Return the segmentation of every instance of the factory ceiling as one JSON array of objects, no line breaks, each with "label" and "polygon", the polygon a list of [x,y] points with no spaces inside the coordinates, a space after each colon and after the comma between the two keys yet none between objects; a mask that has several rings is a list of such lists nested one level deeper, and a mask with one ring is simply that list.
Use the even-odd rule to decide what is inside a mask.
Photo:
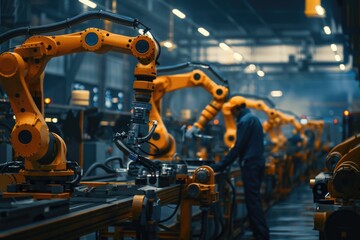
[{"label": "factory ceiling", "polygon": [[[351,65],[348,36],[344,35],[343,22],[344,7],[341,1],[330,0],[324,1],[311,1],[320,3],[324,14],[320,15],[316,12],[305,14],[307,0],[295,0],[291,1],[283,0],[274,1],[254,0],[235,0],[217,1],[213,0],[195,1],[169,1],[151,0],[145,6],[144,1],[124,1],[120,3],[124,8],[118,8],[119,13],[124,13],[130,9],[138,9],[142,6],[142,11],[147,12],[142,17],[152,22],[153,31],[158,35],[161,41],[172,41],[174,49],[170,49],[177,60],[191,58],[195,61],[203,61],[215,64],[227,65],[226,71],[233,70],[237,71],[244,68],[236,68],[232,66],[246,65],[253,63],[267,67],[269,71],[281,71],[285,69],[307,70],[310,65],[310,70],[323,71],[333,70],[339,72],[339,65],[343,64],[340,69],[348,69],[347,65]],[[182,20],[171,13],[172,9],[177,9],[184,13],[186,17]],[[231,48],[226,52],[219,50],[219,43],[224,43]],[[210,36],[205,36],[198,32],[198,28],[204,28]]]},{"label": "factory ceiling", "polygon": [[[334,67],[333,70],[339,70],[339,64],[349,65],[349,45],[348,36],[343,34],[344,8],[342,1],[328,0],[294,0],[290,1],[286,0],[269,1],[259,0],[233,0],[217,1],[213,0],[191,1],[174,1],[154,0],[140,1],[124,0],[120,1],[106,0],[96,0],[96,10],[101,9],[137,18],[150,26],[154,35],[163,43],[169,41],[173,44],[168,50],[173,59],[201,61],[224,65],[234,65],[256,63],[268,67],[272,70],[279,71],[273,67],[284,66],[289,69],[296,66],[296,70],[307,69],[309,64],[313,66]],[[1,0],[2,16],[2,28],[6,25],[10,27],[24,23],[29,20],[29,9],[34,13],[38,13],[38,23],[44,22],[42,18],[58,21],[92,9],[75,0],[55,1],[37,0],[25,1],[21,0],[13,1]],[[304,13],[308,2],[314,2],[320,4],[323,11],[320,15],[314,11],[312,15]],[[230,51],[224,52],[218,49],[219,43],[223,43],[230,47]],[[172,9],[179,9],[186,17],[182,19],[172,13]],[[206,30],[209,36],[205,36],[198,32],[198,27]],[[15,10],[17,19],[11,19]],[[34,18],[29,22],[34,24]],[[329,27],[326,31],[324,27]]]},{"label": "factory ceiling", "polygon": [[[353,80],[358,78],[356,68],[358,64],[358,52],[353,30],[358,19],[359,4],[357,0],[312,0],[321,5],[322,15],[314,10],[312,16],[305,14],[307,0],[279,0],[275,1],[259,0],[226,0],[222,1],[210,0],[193,1],[187,0],[143,0],[139,1],[129,0],[93,0],[97,5],[96,10],[105,10],[139,19],[150,27],[152,33],[162,45],[161,66],[190,61],[203,62],[213,65],[226,75],[233,87],[233,91],[268,96],[271,90],[282,90],[285,96],[273,100],[280,108],[290,109],[295,105],[304,105],[298,109],[292,109],[299,114],[313,114],[317,116],[340,116],[343,109],[360,110],[360,99],[357,82]],[[1,32],[17,26],[36,25],[59,21],[92,9],[75,0],[53,1],[47,0],[16,0],[1,0]],[[181,19],[172,13],[175,8],[187,16]],[[113,24],[112,31],[124,34],[123,29]],[[94,20],[88,26],[105,27]],[[199,32],[199,28],[206,30],[209,36]],[[15,8],[17,12],[15,20],[12,16]],[[170,48],[166,42],[173,43]],[[77,30],[74,26],[71,31]]]}]

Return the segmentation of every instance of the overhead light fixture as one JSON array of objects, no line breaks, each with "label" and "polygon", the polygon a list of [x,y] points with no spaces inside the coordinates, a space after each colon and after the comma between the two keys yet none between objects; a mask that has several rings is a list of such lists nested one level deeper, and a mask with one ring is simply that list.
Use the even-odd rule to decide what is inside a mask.
[{"label": "overhead light fixture", "polygon": [[336,54],[335,56],[335,60],[339,62],[340,60],[341,62],[341,58],[340,55]]},{"label": "overhead light fixture", "polygon": [[234,52],[233,55],[233,57],[236,59],[234,60],[241,61],[243,60],[243,56],[239,53],[238,52]]},{"label": "overhead light fixture", "polygon": [[224,50],[226,51],[230,50],[230,47],[226,44],[222,42],[219,44],[219,48],[220,47]]},{"label": "overhead light fixture", "polygon": [[163,45],[167,48],[172,48],[173,47],[173,43],[169,41],[165,41],[164,43],[163,41]]},{"label": "overhead light fixture", "polygon": [[250,64],[248,67],[249,70],[251,71],[255,71],[256,69],[256,65],[254,64]]},{"label": "overhead light fixture", "polygon": [[265,72],[261,70],[259,70],[258,69],[257,74],[259,77],[264,77],[265,76]]},{"label": "overhead light fixture", "polygon": [[346,68],[344,64],[340,64],[339,66],[340,70],[344,71]]},{"label": "overhead light fixture", "polygon": [[202,34],[203,36],[207,37],[211,34],[204,28],[200,27],[198,28],[198,32]]},{"label": "overhead light fixture", "polygon": [[270,95],[273,97],[281,97],[283,94],[284,93],[280,90],[274,90],[270,92]]},{"label": "overhead light fixture", "polygon": [[317,5],[315,8],[316,11],[319,16],[324,16],[325,14],[325,10],[321,5]]},{"label": "overhead light fixture", "polygon": [[324,26],[323,29],[326,35],[330,35],[331,34],[331,30],[329,26]]},{"label": "overhead light fixture", "polygon": [[114,103],[115,104],[119,102],[119,99],[117,97],[113,97],[112,99],[112,103]]},{"label": "overhead light fixture", "polygon": [[80,2],[87,6],[91,8],[96,8],[97,6],[97,4],[89,0],[79,0],[79,2]]},{"label": "overhead light fixture", "polygon": [[185,19],[186,17],[186,15],[184,13],[177,9],[173,9],[172,12],[172,13],[181,19]]},{"label": "overhead light fixture", "polygon": [[46,98],[45,97],[44,102],[46,105],[51,104],[52,100],[51,98]]},{"label": "overhead light fixture", "polygon": [[331,44],[331,50],[335,52],[337,51],[337,47],[336,44]]}]

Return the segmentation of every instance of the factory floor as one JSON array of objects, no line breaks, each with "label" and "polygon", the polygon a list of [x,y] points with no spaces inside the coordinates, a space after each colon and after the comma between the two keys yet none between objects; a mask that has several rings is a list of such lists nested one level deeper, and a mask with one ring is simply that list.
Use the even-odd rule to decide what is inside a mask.
[{"label": "factory floor", "polygon": [[[294,189],[287,197],[274,204],[266,213],[268,223],[270,230],[270,240],[315,240],[319,239],[317,231],[313,230],[313,222],[314,206],[312,192],[308,184],[302,184]],[[243,236],[236,239],[247,240],[251,239],[252,235],[250,231],[246,230]]]}]

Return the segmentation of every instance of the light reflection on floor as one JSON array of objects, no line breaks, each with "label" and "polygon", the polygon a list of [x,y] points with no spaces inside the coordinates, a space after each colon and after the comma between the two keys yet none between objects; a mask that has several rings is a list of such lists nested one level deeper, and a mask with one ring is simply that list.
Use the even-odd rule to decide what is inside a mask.
[{"label": "light reflection on floor", "polygon": [[[313,230],[313,224],[314,204],[311,190],[309,185],[303,184],[293,190],[288,197],[278,202],[267,211],[267,219],[270,230],[270,240],[315,240],[319,239],[317,231]],[[246,231],[244,235],[240,239],[251,239],[251,231]]]}]

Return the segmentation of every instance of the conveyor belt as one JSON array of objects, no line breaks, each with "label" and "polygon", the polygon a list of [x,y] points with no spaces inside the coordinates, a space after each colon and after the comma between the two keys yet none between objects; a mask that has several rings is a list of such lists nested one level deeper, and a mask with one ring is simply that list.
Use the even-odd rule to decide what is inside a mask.
[{"label": "conveyor belt", "polygon": [[[21,226],[4,231],[0,231],[0,239],[15,239],[28,240],[49,239],[56,240],[71,239],[94,232],[100,229],[122,221],[131,217],[132,207],[132,196],[124,199],[114,201],[110,203],[101,204],[97,203],[87,203],[75,204],[70,206],[70,213],[61,216],[39,221],[25,226]],[[160,199],[162,204],[172,203],[177,201],[179,194],[179,185],[174,185],[156,191]]]}]

